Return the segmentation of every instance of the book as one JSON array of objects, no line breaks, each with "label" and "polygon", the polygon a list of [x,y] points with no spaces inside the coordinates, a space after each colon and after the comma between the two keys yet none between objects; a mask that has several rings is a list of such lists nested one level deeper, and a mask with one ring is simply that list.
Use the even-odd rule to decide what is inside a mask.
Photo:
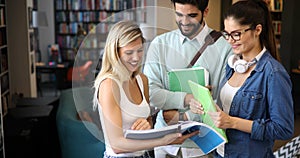
[{"label": "book", "polygon": [[204,109],[204,114],[201,115],[202,119],[202,122],[208,125],[214,129],[221,135],[225,138],[227,143],[227,138],[224,130],[219,128],[214,125],[214,122],[208,113],[209,112],[216,112],[216,108],[215,103],[211,95],[211,93],[209,89],[201,85],[190,80],[189,79],[188,83],[191,89],[193,95],[196,100],[201,103]]},{"label": "book", "polygon": [[205,68],[201,67],[192,67],[194,68],[178,69],[174,69],[169,72],[168,73],[169,86],[169,90],[175,92],[177,91],[191,93],[191,90],[188,83],[188,80],[191,80],[195,82],[204,86],[208,85],[209,79],[209,73]]},{"label": "book", "polygon": [[206,124],[194,121],[184,121],[177,124],[164,127],[158,129],[140,130],[126,130],[124,134],[125,138],[142,140],[160,138],[168,134],[181,132],[179,133],[185,134],[193,132],[199,129],[199,133],[197,135],[190,137],[191,140],[195,142],[200,149],[201,149],[203,153],[207,154],[226,142],[226,138],[218,132],[213,128]]}]

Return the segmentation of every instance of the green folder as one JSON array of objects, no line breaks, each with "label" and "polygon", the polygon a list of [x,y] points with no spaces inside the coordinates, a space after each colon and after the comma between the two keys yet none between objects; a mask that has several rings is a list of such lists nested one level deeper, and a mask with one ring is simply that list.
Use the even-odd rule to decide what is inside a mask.
[{"label": "green folder", "polygon": [[227,139],[226,135],[224,130],[216,127],[214,124],[214,122],[210,116],[207,112],[216,112],[215,102],[214,102],[210,92],[209,89],[201,85],[190,80],[189,79],[188,83],[191,89],[193,95],[196,100],[202,104],[205,113],[201,115],[203,123],[204,123],[212,127],[223,136]]},{"label": "green folder", "polygon": [[192,92],[189,86],[188,81],[189,80],[193,81],[203,86],[208,85],[209,75],[208,71],[205,68],[201,67],[192,67],[194,68],[179,69],[175,69],[169,72],[168,71],[169,86],[169,90],[174,92],[178,91],[183,92],[192,93]]}]

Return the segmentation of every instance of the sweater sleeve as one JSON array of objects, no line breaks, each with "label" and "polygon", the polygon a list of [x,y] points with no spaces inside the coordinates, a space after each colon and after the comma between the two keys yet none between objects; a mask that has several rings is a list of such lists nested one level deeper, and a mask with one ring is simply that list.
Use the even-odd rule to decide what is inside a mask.
[{"label": "sweater sleeve", "polygon": [[158,39],[155,39],[149,46],[143,72],[148,77],[149,81],[150,104],[150,106],[156,107],[160,109],[183,109],[184,107],[184,100],[186,93],[184,92],[173,92],[168,90],[167,70],[164,58],[165,58],[164,54],[159,52],[164,52],[164,47],[159,43]]}]

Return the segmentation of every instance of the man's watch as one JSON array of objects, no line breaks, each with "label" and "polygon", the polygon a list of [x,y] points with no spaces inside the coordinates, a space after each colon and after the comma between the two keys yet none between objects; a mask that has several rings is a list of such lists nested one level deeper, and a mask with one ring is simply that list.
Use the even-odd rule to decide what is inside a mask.
[{"label": "man's watch", "polygon": [[178,113],[179,111],[179,120],[177,121],[184,121],[184,116],[185,112],[184,111],[180,111],[179,109]]}]

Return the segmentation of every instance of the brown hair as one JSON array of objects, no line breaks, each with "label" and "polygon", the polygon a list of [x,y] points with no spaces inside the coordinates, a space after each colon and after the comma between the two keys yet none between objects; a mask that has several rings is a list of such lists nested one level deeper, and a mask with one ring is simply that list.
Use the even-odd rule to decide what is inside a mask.
[{"label": "brown hair", "polygon": [[175,7],[175,3],[186,4],[190,4],[195,6],[203,13],[206,8],[207,8],[209,0],[171,0],[171,1],[174,5]]},{"label": "brown hair", "polygon": [[274,34],[274,30],[273,26],[270,12],[267,5],[264,1],[260,0],[243,0],[235,3],[230,7],[224,15],[224,19],[228,19],[226,18],[231,17],[233,18],[242,25],[249,25],[253,28],[254,28],[259,24],[261,24],[263,28],[261,33],[260,36],[260,40],[261,46],[265,46],[267,50],[269,50],[272,56],[279,61],[280,61],[280,57],[276,46],[276,39]]}]

